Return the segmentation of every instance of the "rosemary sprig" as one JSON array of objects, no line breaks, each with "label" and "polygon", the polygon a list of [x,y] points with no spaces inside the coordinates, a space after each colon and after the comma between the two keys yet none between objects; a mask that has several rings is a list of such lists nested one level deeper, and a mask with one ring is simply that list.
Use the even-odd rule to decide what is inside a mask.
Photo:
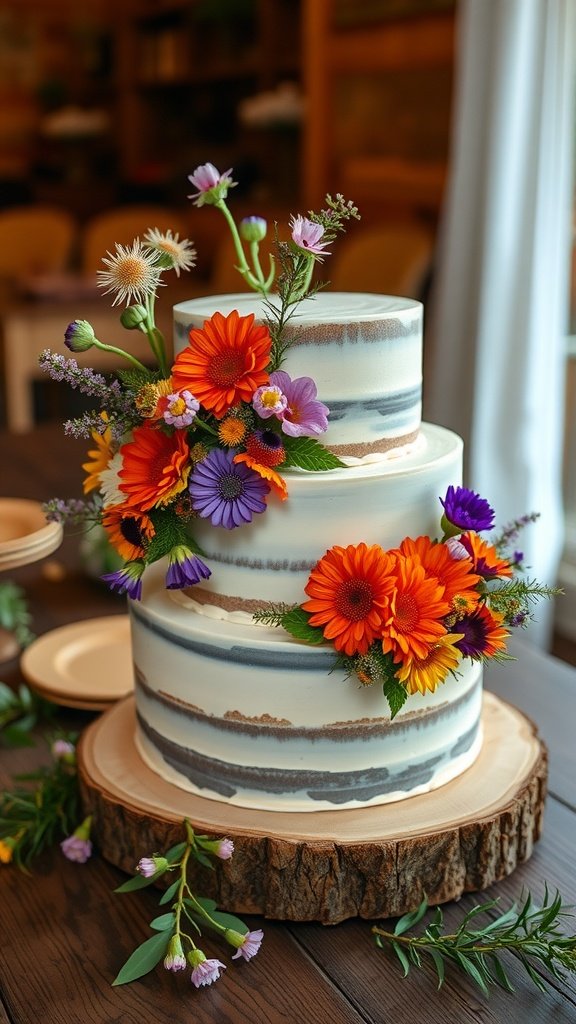
[{"label": "rosemary sprig", "polygon": [[488,996],[490,988],[496,985],[512,993],[514,988],[501,961],[501,954],[507,952],[515,955],[536,987],[543,992],[547,989],[546,978],[536,970],[536,966],[544,967],[556,980],[565,981],[567,972],[576,972],[576,934],[567,935],[560,928],[561,920],[573,917],[573,907],[564,904],[559,892],[552,899],[546,886],[542,906],[537,905],[529,892],[520,907],[515,903],[509,909],[482,928],[476,927],[476,917],[482,913],[488,913],[498,905],[498,900],[493,900],[475,906],[466,914],[457,930],[452,933],[443,933],[444,919],[441,908],[436,908],[430,922],[421,935],[411,936],[405,934],[423,919],[429,908],[425,897],[417,910],[400,917],[392,933],[377,925],[372,928],[377,947],[383,948],[389,943],[402,966],[405,978],[412,966],[423,967],[423,954],[429,957],[436,971],[439,989],[444,982],[446,964],[450,963],[463,972]]}]

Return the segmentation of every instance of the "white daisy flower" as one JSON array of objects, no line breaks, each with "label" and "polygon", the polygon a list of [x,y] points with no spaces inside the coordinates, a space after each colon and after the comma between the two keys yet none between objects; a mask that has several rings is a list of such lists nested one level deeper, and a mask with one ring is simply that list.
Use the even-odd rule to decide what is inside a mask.
[{"label": "white daisy flower", "polygon": [[122,302],[145,302],[146,298],[154,293],[160,282],[161,267],[159,265],[160,253],[143,246],[140,239],[135,239],[131,246],[124,246],[117,243],[115,256],[108,252],[108,258],[104,257],[102,261],[108,269],[98,272],[98,285],[106,289],[104,293],[117,292],[113,305]]},{"label": "white daisy flower", "polygon": [[104,506],[119,505],[123,503],[126,499],[126,495],[120,490],[120,485],[121,481],[120,474],[123,464],[123,458],[121,452],[118,450],[109,462],[107,467],[99,473],[100,491],[102,495]]},{"label": "white daisy flower", "polygon": [[178,232],[174,234],[169,228],[165,233],[156,228],[147,230],[144,236],[145,241],[156,251],[160,254],[168,257],[171,261],[171,266],[179,277],[181,270],[189,270],[195,266],[197,253],[191,242],[186,239],[179,240]]}]

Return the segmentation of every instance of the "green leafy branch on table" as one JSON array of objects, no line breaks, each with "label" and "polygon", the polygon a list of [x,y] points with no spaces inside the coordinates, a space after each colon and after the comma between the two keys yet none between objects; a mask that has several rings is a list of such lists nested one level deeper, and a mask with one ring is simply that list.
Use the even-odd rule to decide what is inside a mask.
[{"label": "green leafy branch on table", "polygon": [[498,900],[491,900],[473,907],[465,916],[454,933],[444,932],[444,916],[441,908],[436,907],[430,921],[421,934],[409,936],[407,932],[421,922],[430,908],[425,898],[416,910],[401,917],[392,932],[375,925],[372,929],[378,948],[390,946],[400,961],[406,978],[412,966],[422,968],[429,959],[436,970],[439,990],[444,984],[446,965],[450,964],[465,974],[488,996],[490,988],[496,985],[511,993],[515,991],[502,963],[501,954],[507,951],[515,955],[536,987],[543,992],[547,989],[547,981],[536,969],[536,965],[545,968],[556,980],[565,981],[567,972],[576,973],[576,934],[568,935],[561,930],[563,920],[574,917],[573,908],[564,904],[558,892],[551,898],[546,885],[542,905],[537,905],[529,891],[520,906],[515,903],[506,911],[481,928],[476,925],[477,915],[490,913],[498,904]]}]

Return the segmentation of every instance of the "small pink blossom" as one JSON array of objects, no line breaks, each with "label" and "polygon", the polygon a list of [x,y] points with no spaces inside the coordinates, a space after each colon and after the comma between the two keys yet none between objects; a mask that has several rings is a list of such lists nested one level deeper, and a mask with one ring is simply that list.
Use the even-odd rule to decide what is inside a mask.
[{"label": "small pink blossom", "polygon": [[143,878],[152,878],[157,871],[155,859],[153,858],[144,857],[139,860],[136,870]]},{"label": "small pink blossom", "polygon": [[60,845],[64,856],[71,861],[79,863],[86,863],[92,853],[92,844],[89,837],[91,824],[91,816],[88,816],[76,829],[72,835],[64,839]]},{"label": "small pink blossom", "polygon": [[165,407],[163,411],[163,418],[166,423],[180,429],[190,426],[200,408],[200,403],[187,389],[180,392],[168,395],[165,400]]},{"label": "small pink blossom", "polygon": [[231,858],[234,852],[234,845],[233,841],[225,837],[224,839],[220,840],[218,848],[216,851],[216,855],[222,860],[226,860]]},{"label": "small pink blossom", "polygon": [[260,387],[255,391],[252,402],[253,408],[260,418],[267,419],[274,415],[279,416],[286,409],[288,402],[286,397],[277,385],[269,384]]},{"label": "small pink blossom", "polygon": [[187,965],[186,958],[184,954],[181,941],[179,935],[174,935],[170,941],[167,952],[163,962],[165,969],[175,973],[185,969]]},{"label": "small pink blossom", "polygon": [[63,739],[58,739],[53,742],[51,750],[53,757],[57,760],[65,760],[71,763],[75,758],[75,745],[68,741]]},{"label": "small pink blossom", "polygon": [[314,436],[323,433],[328,427],[329,408],[317,399],[317,388],[311,377],[303,377],[292,380],[286,371],[279,370],[273,372],[270,376],[270,382],[279,387],[287,399],[287,406],[278,416],[282,423],[282,431],[290,436]]},{"label": "small pink blossom", "polygon": [[209,985],[219,979],[220,975],[220,971],[226,969],[226,965],[216,959],[207,959],[205,958],[195,966],[192,972],[191,981],[196,988]]},{"label": "small pink blossom", "polygon": [[300,248],[304,249],[306,252],[317,255],[327,255],[331,253],[325,248],[328,243],[323,243],[320,241],[324,234],[325,230],[322,225],[300,215],[296,216],[292,215],[290,222],[292,237],[293,242]]},{"label": "small pink blossom", "polygon": [[250,931],[244,936],[242,944],[238,947],[237,951],[231,958],[236,959],[241,956],[247,961],[256,955],[260,948],[264,934],[262,928],[255,931]]},{"label": "small pink blossom", "polygon": [[457,561],[470,557],[470,553],[460,541],[457,537],[450,537],[445,543],[445,545],[448,549],[452,558]]},{"label": "small pink blossom", "polygon": [[188,176],[190,181],[199,191],[188,197],[193,200],[195,205],[199,207],[205,204],[214,204],[226,197],[229,188],[237,184],[231,179],[232,168],[221,174],[212,163],[207,163],[196,168],[192,175]]}]

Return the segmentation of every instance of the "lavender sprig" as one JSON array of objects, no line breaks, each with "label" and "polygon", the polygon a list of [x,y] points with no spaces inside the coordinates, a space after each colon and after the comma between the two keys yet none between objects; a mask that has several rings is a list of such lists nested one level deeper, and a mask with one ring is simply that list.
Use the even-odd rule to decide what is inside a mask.
[{"label": "lavender sprig", "polygon": [[530,524],[535,522],[540,518],[540,513],[532,512],[514,520],[504,526],[499,534],[492,542],[499,552],[507,548],[517,540],[520,534],[521,530]]},{"label": "lavender sprig", "polygon": [[65,499],[54,498],[42,504],[42,508],[47,521],[76,526],[89,524],[94,525],[100,521],[101,503],[94,498],[88,500],[80,499]]}]

